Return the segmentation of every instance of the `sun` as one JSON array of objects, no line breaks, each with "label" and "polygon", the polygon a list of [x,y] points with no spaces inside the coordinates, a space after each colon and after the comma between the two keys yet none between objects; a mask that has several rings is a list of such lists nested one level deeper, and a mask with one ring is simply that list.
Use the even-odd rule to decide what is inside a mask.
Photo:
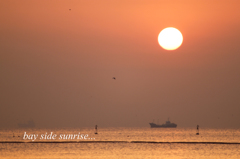
[{"label": "sun", "polygon": [[164,29],[159,33],[158,37],[158,41],[161,47],[167,50],[174,50],[181,46],[181,45],[183,41],[183,37],[181,33],[178,29],[171,27],[169,27]]}]

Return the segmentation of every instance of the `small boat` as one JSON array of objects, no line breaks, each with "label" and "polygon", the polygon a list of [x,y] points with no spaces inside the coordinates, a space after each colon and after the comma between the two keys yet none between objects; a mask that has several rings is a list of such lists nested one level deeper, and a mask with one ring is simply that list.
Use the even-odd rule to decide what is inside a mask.
[{"label": "small boat", "polygon": [[161,125],[156,124],[152,122],[153,123],[149,123],[152,129],[153,128],[176,128],[177,126],[177,124],[173,123],[170,122],[168,118],[168,122],[167,120],[166,123]]}]

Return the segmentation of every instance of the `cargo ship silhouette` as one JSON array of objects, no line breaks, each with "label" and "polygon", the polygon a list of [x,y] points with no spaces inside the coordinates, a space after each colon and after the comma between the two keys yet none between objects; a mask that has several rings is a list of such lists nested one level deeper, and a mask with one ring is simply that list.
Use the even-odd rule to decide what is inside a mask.
[{"label": "cargo ship silhouette", "polygon": [[173,123],[170,122],[168,118],[168,122],[167,120],[166,123],[161,125],[156,124],[152,122],[153,123],[149,123],[152,129],[153,128],[176,128],[177,126],[177,124]]},{"label": "cargo ship silhouette", "polygon": [[34,128],[35,126],[35,124],[33,120],[30,120],[26,123],[18,123],[18,127],[21,128]]}]

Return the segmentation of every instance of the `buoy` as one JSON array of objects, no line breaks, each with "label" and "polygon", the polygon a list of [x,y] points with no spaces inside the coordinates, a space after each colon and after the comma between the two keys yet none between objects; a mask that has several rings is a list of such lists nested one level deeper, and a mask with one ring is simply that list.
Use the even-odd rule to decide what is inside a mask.
[{"label": "buoy", "polygon": [[95,125],[95,134],[99,134],[97,132],[97,125]]},{"label": "buoy", "polygon": [[197,131],[196,135],[199,135],[199,125],[197,125]]}]

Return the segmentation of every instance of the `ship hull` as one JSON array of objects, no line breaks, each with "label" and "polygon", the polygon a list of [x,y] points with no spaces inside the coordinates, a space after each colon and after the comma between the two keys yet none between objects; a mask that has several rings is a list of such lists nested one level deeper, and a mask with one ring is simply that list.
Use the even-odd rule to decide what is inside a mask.
[{"label": "ship hull", "polygon": [[170,124],[166,124],[158,125],[154,123],[149,123],[151,128],[176,128],[177,126],[177,124],[172,123]]}]

